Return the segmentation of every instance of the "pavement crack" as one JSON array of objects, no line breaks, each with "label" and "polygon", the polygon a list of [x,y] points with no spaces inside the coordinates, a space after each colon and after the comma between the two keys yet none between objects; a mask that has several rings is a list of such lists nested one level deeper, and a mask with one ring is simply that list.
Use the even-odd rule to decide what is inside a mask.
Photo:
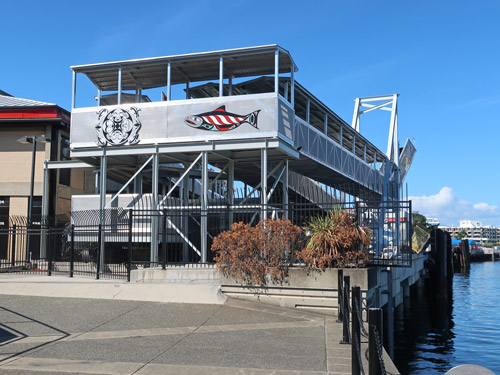
[{"label": "pavement crack", "polygon": [[221,309],[221,306],[218,306],[202,323],[189,333],[185,335],[182,337],[172,345],[166,349],[155,356],[150,360],[145,363],[134,372],[130,375],[134,375],[162,355],[166,353],[174,348],[183,341],[195,333],[209,321],[214,316],[217,311]]}]

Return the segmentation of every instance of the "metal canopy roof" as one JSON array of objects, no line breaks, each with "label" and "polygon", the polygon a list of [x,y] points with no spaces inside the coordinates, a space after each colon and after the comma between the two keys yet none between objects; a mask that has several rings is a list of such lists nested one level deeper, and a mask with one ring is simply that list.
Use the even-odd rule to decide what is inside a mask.
[{"label": "metal canopy roof", "polygon": [[73,66],[71,68],[74,72],[85,74],[94,84],[97,88],[103,91],[118,90],[118,68],[122,67],[122,90],[148,89],[167,85],[167,72],[168,64],[171,63],[171,84],[179,84],[189,82],[195,82],[219,79],[219,59],[223,57],[224,73],[224,78],[235,77],[243,77],[274,74],[275,51],[279,51],[279,73],[290,73],[293,67],[296,72],[296,66],[288,51],[275,44],[268,45],[191,54],[185,54],[151,58],[128,60],[104,63]]}]

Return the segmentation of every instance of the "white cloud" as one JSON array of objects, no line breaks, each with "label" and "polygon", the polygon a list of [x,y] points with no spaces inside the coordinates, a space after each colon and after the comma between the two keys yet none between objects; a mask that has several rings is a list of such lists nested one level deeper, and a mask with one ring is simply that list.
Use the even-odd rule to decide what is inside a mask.
[{"label": "white cloud", "polygon": [[450,226],[454,225],[458,225],[460,220],[475,220],[482,221],[484,225],[492,225],[500,227],[500,207],[484,203],[474,203],[459,199],[451,187],[443,187],[437,194],[428,196],[412,196],[408,198],[412,201],[412,207],[413,211],[417,211],[427,217],[435,217],[444,225]]}]

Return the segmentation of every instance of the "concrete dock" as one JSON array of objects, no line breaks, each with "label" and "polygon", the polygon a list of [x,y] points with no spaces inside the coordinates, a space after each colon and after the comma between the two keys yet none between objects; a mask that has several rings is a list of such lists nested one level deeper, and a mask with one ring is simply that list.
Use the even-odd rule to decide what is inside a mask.
[{"label": "concrete dock", "polygon": [[[334,317],[251,302],[226,299],[208,286],[163,284],[134,284],[118,281],[77,278],[0,274],[0,373],[5,374],[187,374],[351,374],[351,345],[340,345],[342,327]],[[363,343],[362,348],[364,367],[368,374],[367,344]],[[386,367],[391,374],[399,373],[386,355]]]}]

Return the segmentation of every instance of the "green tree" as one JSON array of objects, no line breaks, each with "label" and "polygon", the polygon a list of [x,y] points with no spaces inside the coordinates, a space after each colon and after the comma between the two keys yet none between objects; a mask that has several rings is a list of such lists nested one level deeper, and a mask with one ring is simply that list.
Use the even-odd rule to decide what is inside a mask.
[{"label": "green tree", "polygon": [[427,219],[425,216],[418,213],[412,213],[413,228],[417,226],[423,229],[429,230],[430,229],[428,223],[427,224]]},{"label": "green tree", "polygon": [[461,240],[466,237],[467,237],[467,232],[464,230],[462,230],[456,234],[455,235],[454,237],[457,239]]}]

